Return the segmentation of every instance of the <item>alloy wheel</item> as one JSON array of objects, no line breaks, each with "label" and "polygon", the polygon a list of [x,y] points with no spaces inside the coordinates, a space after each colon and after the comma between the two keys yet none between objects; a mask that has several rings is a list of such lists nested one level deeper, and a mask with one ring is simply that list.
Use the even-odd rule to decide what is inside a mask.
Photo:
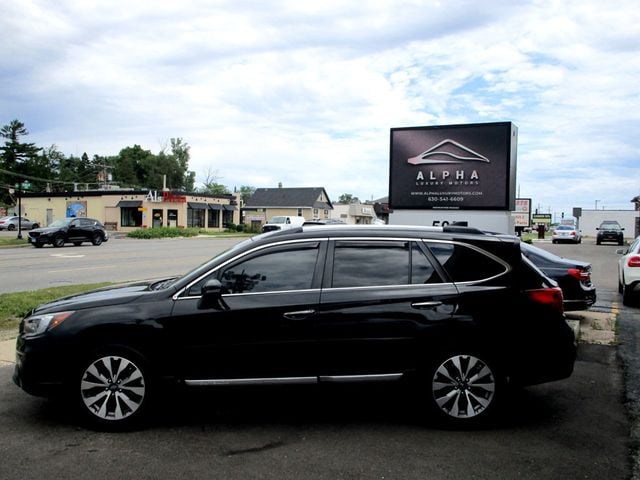
[{"label": "alloy wheel", "polygon": [[98,358],[89,365],[83,373],[80,387],[82,400],[87,410],[98,419],[105,421],[122,421],[134,415],[142,406],[145,399],[146,384],[143,372],[135,363],[121,356],[110,355]]},{"label": "alloy wheel", "polygon": [[479,358],[472,355],[457,355],[449,357],[435,369],[432,381],[432,393],[435,404],[442,413],[457,419],[465,419],[475,417],[486,411],[494,403],[496,388],[496,377],[489,365]]}]

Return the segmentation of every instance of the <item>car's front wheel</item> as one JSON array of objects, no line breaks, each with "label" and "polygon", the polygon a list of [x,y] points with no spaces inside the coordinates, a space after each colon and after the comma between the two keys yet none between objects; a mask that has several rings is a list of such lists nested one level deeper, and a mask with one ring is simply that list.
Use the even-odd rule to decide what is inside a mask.
[{"label": "car's front wheel", "polygon": [[494,411],[497,399],[501,392],[500,379],[492,364],[485,357],[467,353],[456,353],[446,355],[436,362],[430,372],[430,400],[432,408],[440,418],[448,422],[462,426],[474,424],[487,418]]},{"label": "car's front wheel", "polygon": [[58,236],[54,238],[53,242],[53,246],[57,248],[59,248],[63,247],[65,242],[64,237],[60,236]]},{"label": "car's front wheel", "polygon": [[103,428],[112,429],[127,428],[139,420],[143,415],[149,402],[149,393],[150,381],[144,359],[138,355],[125,349],[106,349],[91,356],[83,366],[79,378],[79,387],[80,407],[86,419],[92,424]]},{"label": "car's front wheel", "polygon": [[92,238],[92,243],[94,246],[98,246],[102,244],[103,240],[102,236],[98,233],[95,233]]},{"label": "car's front wheel", "polygon": [[39,224],[35,223],[34,223],[31,228],[34,229],[35,229],[39,228]]}]

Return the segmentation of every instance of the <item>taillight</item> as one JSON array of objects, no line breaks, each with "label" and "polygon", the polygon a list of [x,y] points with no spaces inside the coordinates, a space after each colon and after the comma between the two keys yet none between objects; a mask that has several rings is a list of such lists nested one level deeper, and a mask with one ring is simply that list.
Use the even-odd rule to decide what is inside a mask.
[{"label": "taillight", "polygon": [[632,255],[634,256],[630,256],[627,261],[627,266],[630,267],[640,267],[640,256],[638,255]]},{"label": "taillight", "polygon": [[568,269],[567,272],[570,276],[582,282],[588,282],[590,279],[590,272],[583,270],[579,269],[575,269],[571,268],[573,269]]},{"label": "taillight", "polygon": [[526,293],[533,302],[548,306],[563,312],[563,295],[561,289],[557,287],[547,288],[526,291]]}]

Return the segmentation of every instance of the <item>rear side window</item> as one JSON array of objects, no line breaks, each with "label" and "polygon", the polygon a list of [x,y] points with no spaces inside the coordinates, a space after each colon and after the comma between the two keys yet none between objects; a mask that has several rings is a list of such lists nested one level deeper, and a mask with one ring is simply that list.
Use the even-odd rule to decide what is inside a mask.
[{"label": "rear side window", "polygon": [[334,255],[332,288],[354,287],[383,286],[434,283],[442,281],[427,257],[414,242],[406,241],[336,241]]},{"label": "rear side window", "polygon": [[426,242],[430,250],[454,282],[467,282],[484,280],[507,272],[507,266],[484,253],[468,246],[455,243]]}]

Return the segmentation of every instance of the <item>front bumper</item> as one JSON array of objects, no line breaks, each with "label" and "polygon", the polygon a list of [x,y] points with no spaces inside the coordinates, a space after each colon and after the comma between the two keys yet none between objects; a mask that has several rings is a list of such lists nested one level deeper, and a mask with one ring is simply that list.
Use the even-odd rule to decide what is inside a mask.
[{"label": "front bumper", "polygon": [[71,371],[63,348],[52,347],[44,343],[42,338],[35,338],[26,340],[19,336],[16,341],[16,362],[13,375],[13,382],[28,393],[37,396],[53,396],[61,393]]}]

